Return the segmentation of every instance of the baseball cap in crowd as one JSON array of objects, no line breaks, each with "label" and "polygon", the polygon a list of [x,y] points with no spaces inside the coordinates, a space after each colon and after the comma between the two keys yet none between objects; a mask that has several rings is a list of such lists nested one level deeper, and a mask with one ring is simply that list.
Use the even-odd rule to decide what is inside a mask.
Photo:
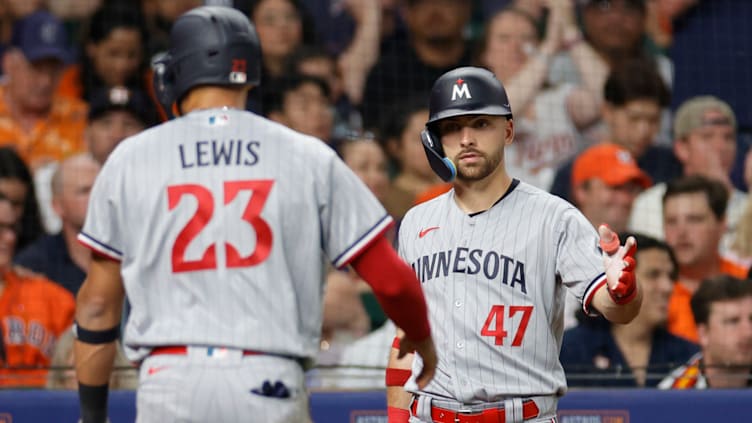
[{"label": "baseball cap in crowd", "polygon": [[652,180],[643,170],[639,168],[631,154],[626,150],[616,144],[604,143],[590,147],[581,153],[574,161],[572,175],[572,186],[576,187],[588,180],[596,178],[602,180],[608,185],[613,187],[634,181],[644,188],[652,186]]},{"label": "baseball cap in crowd", "polygon": [[[736,131],[737,121],[734,112],[727,103],[713,96],[698,96],[690,99],[681,104],[675,115],[674,122],[674,139],[682,139],[697,128],[710,125],[731,125]],[[712,119],[706,118],[706,112],[713,110],[718,112],[722,115]]]},{"label": "baseball cap in crowd", "polygon": [[89,97],[89,111],[88,118],[90,121],[98,118],[106,112],[113,110],[124,110],[129,112],[136,116],[146,127],[152,124],[154,110],[151,102],[148,96],[144,91],[130,89],[120,86],[110,88],[102,87],[95,89]]},{"label": "baseball cap in crowd", "polygon": [[53,15],[45,11],[37,11],[22,18],[14,24],[11,39],[11,46],[20,49],[28,60],[32,62],[51,58],[66,63],[70,60],[70,53],[67,32],[62,22]]}]

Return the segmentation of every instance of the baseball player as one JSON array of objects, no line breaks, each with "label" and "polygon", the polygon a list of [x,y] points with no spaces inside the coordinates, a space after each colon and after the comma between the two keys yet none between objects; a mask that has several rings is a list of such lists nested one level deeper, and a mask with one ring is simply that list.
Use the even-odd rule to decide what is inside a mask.
[{"label": "baseball player", "polygon": [[350,264],[370,284],[388,315],[405,330],[405,350],[415,348],[427,363],[417,385],[424,386],[432,377],[436,360],[427,317],[426,303],[413,271],[397,255],[383,235],[392,221],[367,188],[322,141],[296,132],[243,110],[248,92],[260,79],[260,51],[255,29],[242,13],[232,8],[207,6],[194,9],[181,16],[171,28],[171,48],[155,67],[155,87],[162,104],[180,116],[123,141],[109,157],[92,190],[88,213],[79,240],[95,252],[86,281],[77,295],[75,356],[83,423],[103,422],[106,418],[107,386],[113,361],[123,298],[126,292],[133,308],[124,329],[124,345],[128,359],[141,364],[137,406],[137,422],[309,422],[303,367],[319,351],[323,274],[322,251],[337,268]]},{"label": "baseball player", "polygon": [[387,373],[389,422],[555,422],[558,397],[566,392],[566,379],[559,359],[566,288],[579,299],[586,314],[601,314],[613,322],[627,323],[638,313],[642,298],[633,275],[635,241],[631,236],[622,247],[613,231],[604,226],[599,227],[601,247],[612,254],[599,251],[599,235],[582,214],[569,203],[506,174],[503,149],[514,141],[514,123],[504,88],[490,71],[473,67],[462,67],[443,74],[433,85],[429,105],[429,119],[421,138],[432,169],[444,180],[453,180],[453,190],[408,211],[399,229],[399,252],[417,274],[426,296],[433,333],[439,349],[436,377],[424,389],[415,384],[415,376],[423,364],[419,353],[400,361],[394,348]]}]

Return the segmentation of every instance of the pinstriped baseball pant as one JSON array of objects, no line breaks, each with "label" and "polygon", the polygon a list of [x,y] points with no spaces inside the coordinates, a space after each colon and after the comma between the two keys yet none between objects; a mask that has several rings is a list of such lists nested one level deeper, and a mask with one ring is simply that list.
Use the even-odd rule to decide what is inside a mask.
[{"label": "pinstriped baseball pant", "polygon": [[[239,422],[291,423],[310,422],[308,399],[304,384],[304,375],[301,366],[293,360],[265,355],[225,357],[221,358],[180,355],[155,355],[146,358],[141,366],[137,399],[137,423],[173,423],[214,422],[230,423]],[[264,395],[261,391],[265,381],[275,384],[279,380],[286,388],[290,395],[286,398],[273,394]]]}]

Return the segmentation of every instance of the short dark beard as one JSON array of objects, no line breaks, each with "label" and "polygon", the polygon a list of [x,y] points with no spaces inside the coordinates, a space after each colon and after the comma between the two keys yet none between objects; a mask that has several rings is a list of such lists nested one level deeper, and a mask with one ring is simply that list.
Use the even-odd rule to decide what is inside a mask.
[{"label": "short dark beard", "polygon": [[485,154],[480,153],[476,153],[482,156],[483,160],[480,166],[473,166],[471,172],[465,172],[459,163],[459,160],[454,160],[457,164],[457,179],[461,181],[465,181],[469,182],[482,180],[490,175],[500,166],[503,156],[498,154],[496,157],[492,158]]}]

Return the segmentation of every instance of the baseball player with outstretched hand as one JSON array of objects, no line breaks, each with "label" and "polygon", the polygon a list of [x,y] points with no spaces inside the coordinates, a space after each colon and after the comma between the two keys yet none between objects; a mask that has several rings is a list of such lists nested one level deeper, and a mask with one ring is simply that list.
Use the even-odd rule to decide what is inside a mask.
[{"label": "baseball player with outstretched hand", "polygon": [[298,133],[244,110],[249,89],[260,81],[260,49],[255,29],[242,12],[231,8],[205,6],[188,11],[172,25],[170,51],[155,66],[155,88],[163,105],[180,116],[122,142],[105,163],[92,191],[88,212],[79,240],[94,251],[94,259],[77,301],[75,359],[83,423],[97,423],[106,421],[108,388],[124,295],[128,295],[132,308],[125,326],[124,345],[128,359],[140,363],[137,422],[310,422],[303,370],[318,351],[322,315],[323,269],[321,250],[337,268],[350,265],[372,286],[386,313],[407,333],[402,341],[424,358],[424,367],[416,383],[423,388],[433,376],[436,360],[424,298],[414,272],[397,255],[383,234],[393,221],[368,189],[322,141]]},{"label": "baseball player with outstretched hand", "polygon": [[602,225],[599,236],[583,215],[568,202],[507,175],[504,164],[504,148],[514,140],[514,121],[504,88],[492,73],[482,68],[464,67],[447,72],[435,81],[429,101],[429,119],[421,138],[432,169],[446,181],[453,181],[453,190],[408,211],[399,230],[399,252],[418,276],[427,300],[434,338],[440,347],[435,379],[423,388],[415,382],[425,362],[419,350],[400,361],[397,352],[407,348],[395,339],[386,379],[390,422],[555,422],[558,398],[566,392],[565,374],[558,358],[562,339],[565,297],[567,289],[579,299],[586,314],[602,314],[612,322],[627,323],[638,313],[642,297],[634,276],[634,239],[630,237],[622,247],[614,232]]}]

